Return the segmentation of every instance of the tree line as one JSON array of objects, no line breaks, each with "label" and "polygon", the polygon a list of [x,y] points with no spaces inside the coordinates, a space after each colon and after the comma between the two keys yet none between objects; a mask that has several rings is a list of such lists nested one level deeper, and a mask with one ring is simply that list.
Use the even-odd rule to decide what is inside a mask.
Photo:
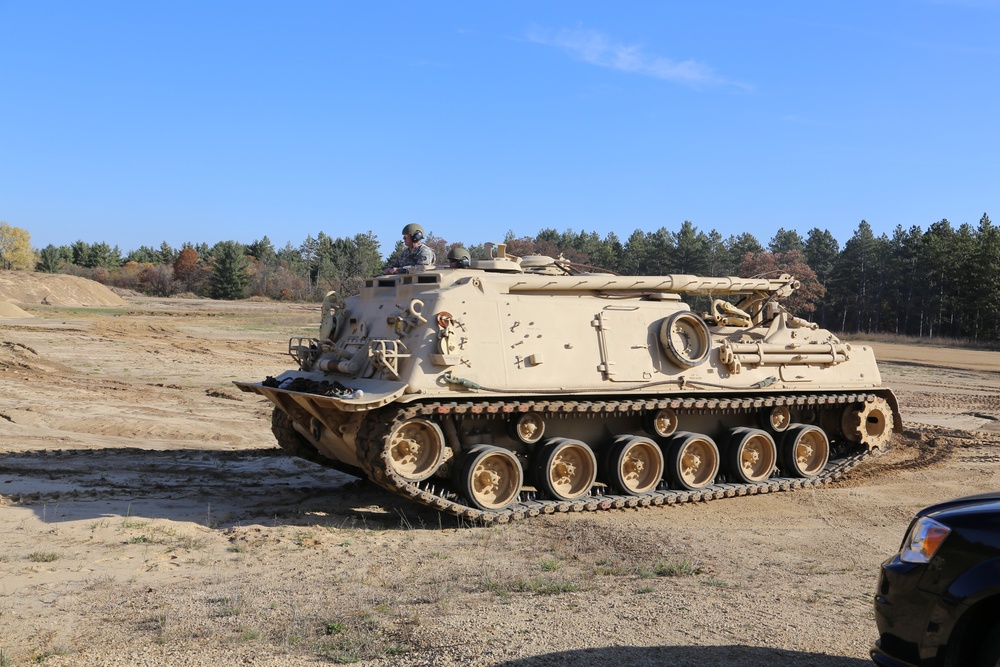
[{"label": "tree line", "polygon": [[[945,218],[926,228],[897,226],[891,234],[876,235],[864,219],[842,247],[830,231],[813,228],[805,234],[781,228],[764,246],[750,231],[724,238],[717,231],[703,232],[687,220],[675,230],[635,231],[624,241],[612,232],[602,238],[594,232],[546,229],[533,236],[516,237],[510,231],[504,239],[508,254],[560,256],[576,264],[604,269],[623,275],[659,275],[667,273],[756,276],[790,273],[800,280],[803,286],[786,302],[792,311],[836,331],[866,333],[884,332],[917,337],[964,339],[986,343],[1000,343],[1000,233],[984,212],[978,224],[953,225]],[[27,233],[3,222],[0,226],[0,268],[69,273],[90,278],[111,286],[157,296],[183,294],[228,299],[256,296],[288,300],[319,300],[331,289],[347,296],[357,293],[366,279],[381,273],[386,264],[373,231],[334,238],[322,232],[296,246],[290,242],[276,249],[267,236],[250,244],[224,240],[214,245],[186,243],[176,249],[165,242],[158,248],[144,246],[124,254],[116,245],[80,242],[31,250]],[[441,261],[455,244],[430,233],[427,240]],[[474,259],[488,258],[488,244],[465,244]],[[402,249],[399,240],[387,260],[391,262]]]}]

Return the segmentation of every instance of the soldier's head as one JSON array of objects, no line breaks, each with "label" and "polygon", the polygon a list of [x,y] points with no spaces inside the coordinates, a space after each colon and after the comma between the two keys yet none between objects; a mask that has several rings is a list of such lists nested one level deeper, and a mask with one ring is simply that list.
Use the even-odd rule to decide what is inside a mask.
[{"label": "soldier's head", "polygon": [[469,251],[463,246],[458,245],[451,249],[447,256],[450,268],[468,268],[471,262],[471,257]]},{"label": "soldier's head", "polygon": [[421,225],[414,223],[405,225],[402,231],[403,239],[406,246],[409,247],[420,243],[424,238],[424,230]]}]

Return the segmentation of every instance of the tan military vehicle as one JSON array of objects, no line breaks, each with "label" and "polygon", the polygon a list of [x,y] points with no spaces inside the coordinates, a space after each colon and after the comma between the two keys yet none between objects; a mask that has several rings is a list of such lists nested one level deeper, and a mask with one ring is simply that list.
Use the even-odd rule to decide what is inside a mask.
[{"label": "tan military vehicle", "polygon": [[418,267],[405,274],[370,278],[358,296],[341,301],[332,292],[324,302],[318,338],[292,338],[288,351],[299,367],[261,382],[236,382],[243,391],[259,393],[275,404],[272,429],[280,445],[291,454],[358,475],[423,504],[473,520],[502,521],[558,511],[582,511],[669,504],[821,485],[889,446],[892,432],[901,426],[896,399],[883,385],[871,347],[842,343],[834,334],[787,312],[780,301],[799,286],[790,275],[772,279],[681,275],[629,276],[580,272],[567,262],[539,256],[511,257],[500,244],[489,260],[473,261],[468,268]]}]

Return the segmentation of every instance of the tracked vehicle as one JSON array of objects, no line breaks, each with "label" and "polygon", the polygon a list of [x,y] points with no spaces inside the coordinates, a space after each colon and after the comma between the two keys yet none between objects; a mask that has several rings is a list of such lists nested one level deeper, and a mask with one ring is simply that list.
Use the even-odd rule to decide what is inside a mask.
[{"label": "tracked vehicle", "polygon": [[823,484],[889,447],[893,431],[902,428],[896,398],[882,383],[871,347],[841,342],[834,334],[788,312],[780,301],[800,286],[794,278],[699,277],[690,275],[622,276],[577,270],[568,262],[540,256],[512,257],[498,244],[491,259],[472,262],[467,268],[415,267],[405,274],[369,278],[358,296],[342,300],[331,292],[324,301],[318,338],[292,338],[287,351],[298,367],[260,382],[236,382],[243,391],[259,393],[275,404],[271,427],[281,447],[291,454],[362,477],[430,507],[477,521],[505,521],[546,513],[660,505],[792,489]]}]

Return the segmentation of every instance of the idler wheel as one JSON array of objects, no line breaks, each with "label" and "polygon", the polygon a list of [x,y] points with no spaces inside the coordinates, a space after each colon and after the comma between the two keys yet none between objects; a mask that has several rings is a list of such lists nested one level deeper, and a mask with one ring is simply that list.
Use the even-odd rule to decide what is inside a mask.
[{"label": "idler wheel", "polygon": [[442,463],[445,444],[443,433],[438,425],[425,419],[411,419],[399,425],[390,435],[386,461],[394,472],[408,482],[417,482],[430,477]]},{"label": "idler wheel", "polygon": [[769,433],[762,430],[749,428],[737,428],[732,431],[726,444],[725,457],[726,471],[737,481],[744,483],[753,483],[762,481],[771,476],[777,464],[777,448],[774,440]]},{"label": "idler wheel", "polygon": [[518,499],[523,483],[523,470],[516,456],[508,450],[488,445],[481,445],[472,449],[464,455],[458,473],[458,486],[463,496],[475,507],[485,510],[503,509]]},{"label": "idler wheel", "polygon": [[822,429],[815,426],[799,424],[791,427],[783,434],[781,445],[782,469],[787,475],[805,478],[814,477],[822,471],[828,460],[830,451],[828,438]]},{"label": "idler wheel", "polygon": [[597,471],[597,460],[591,448],[581,441],[567,438],[552,438],[538,450],[534,458],[533,469],[538,488],[553,499],[560,500],[574,500],[588,494],[596,479]]},{"label": "idler wheel", "polygon": [[718,473],[720,462],[718,447],[712,439],[705,435],[687,432],[678,432],[668,441],[666,455],[667,475],[672,487],[687,490],[697,490],[713,483]]},{"label": "idler wheel", "polygon": [[662,453],[658,445],[647,437],[624,435],[618,437],[605,453],[603,466],[606,480],[618,490],[629,495],[641,495],[655,490],[663,476],[664,468],[664,461]]}]

